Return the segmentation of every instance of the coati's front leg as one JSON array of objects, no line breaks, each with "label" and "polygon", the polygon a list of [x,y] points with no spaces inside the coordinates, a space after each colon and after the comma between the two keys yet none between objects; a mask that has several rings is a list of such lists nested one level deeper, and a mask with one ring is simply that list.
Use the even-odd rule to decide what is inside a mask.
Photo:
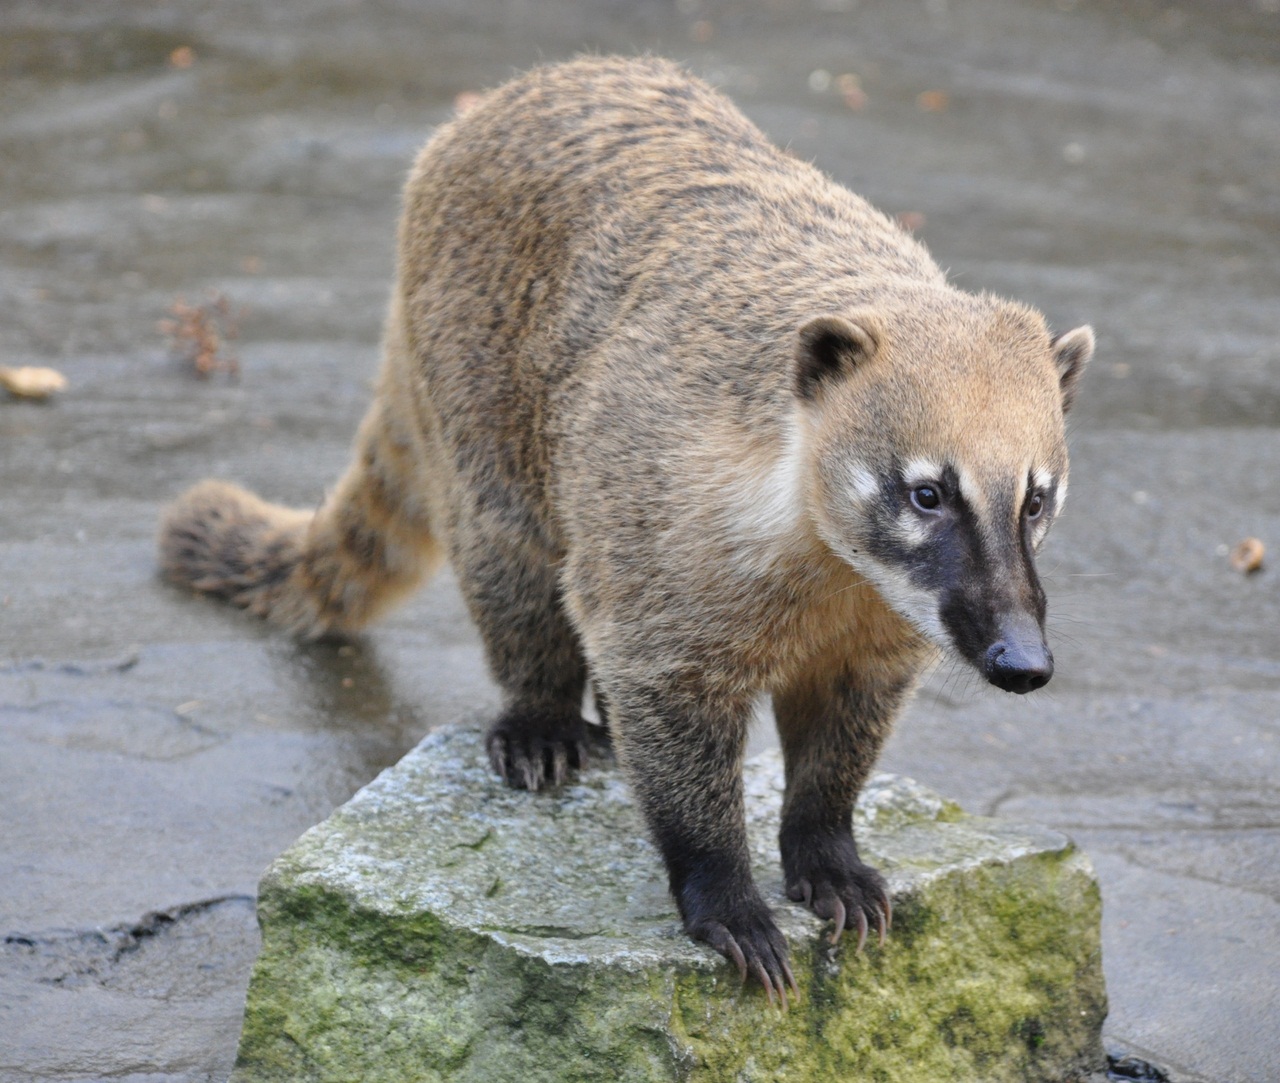
[{"label": "coati's front leg", "polygon": [[607,693],[617,750],[666,864],[670,886],[689,936],[707,943],[735,963],[744,982],[750,976],[760,981],[772,1001],[776,993],[785,1007],[787,989],[797,992],[785,941],[752,879],[746,835],[742,778],[742,762],[751,707],[750,700],[731,700],[697,689],[629,684],[597,674]]},{"label": "coati's front leg", "polygon": [[503,710],[486,735],[487,752],[495,771],[513,787],[534,791],[564,782],[570,770],[586,766],[590,733],[581,712],[587,673],[575,632],[566,619],[559,596],[554,559],[526,536],[484,529],[479,515],[464,534],[466,545],[456,545],[452,558],[466,602],[483,638],[490,669],[504,696]]},{"label": "coati's front leg", "polygon": [[804,677],[774,696],[774,707],[785,760],[786,788],[779,841],[788,896],[811,907],[819,916],[834,920],[833,943],[845,928],[857,929],[859,951],[874,924],[882,941],[891,919],[891,903],[881,874],[861,861],[851,828],[855,800],[873,766],[893,720],[912,683],[910,676],[885,682],[840,670]]}]

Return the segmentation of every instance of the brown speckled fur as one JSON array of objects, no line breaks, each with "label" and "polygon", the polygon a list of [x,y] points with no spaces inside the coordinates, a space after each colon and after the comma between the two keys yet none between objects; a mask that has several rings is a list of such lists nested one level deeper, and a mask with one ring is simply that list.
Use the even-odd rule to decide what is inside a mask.
[{"label": "brown speckled fur", "polygon": [[[851,565],[879,543],[846,491],[851,470],[919,457],[963,462],[974,486],[1008,487],[1010,475],[1039,464],[1065,481],[1063,405],[1093,344],[1086,330],[1055,346],[1038,314],[1017,304],[953,290],[922,246],[862,200],[774,147],[721,95],[663,60],[586,59],[534,71],[494,91],[427,143],[408,182],[381,385],[347,473],[316,515],[273,507],[226,483],[203,482],[169,509],[162,531],[163,566],[170,579],[222,597],[305,635],[359,628],[418,583],[443,555],[452,563],[507,703],[488,740],[495,765],[516,786],[558,781],[584,756],[580,705],[589,672],[606,707],[617,748],[665,859],[686,926],[780,994],[791,983],[785,948],[747,869],[740,772],[747,723],[757,696],[772,693],[788,769],[781,848],[790,892],[841,926],[883,925],[889,906],[880,877],[857,859],[849,814],[894,716],[934,650],[915,622]],[[1013,585],[1001,605],[1025,607],[1030,587]]]}]

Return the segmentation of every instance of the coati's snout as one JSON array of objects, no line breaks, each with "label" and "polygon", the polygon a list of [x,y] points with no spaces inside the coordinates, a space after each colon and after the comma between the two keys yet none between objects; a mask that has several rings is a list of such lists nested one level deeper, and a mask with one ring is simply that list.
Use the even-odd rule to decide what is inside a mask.
[{"label": "coati's snout", "polygon": [[[975,585],[980,589],[954,592],[944,598],[940,614],[946,633],[945,644],[981,673],[989,683],[1007,692],[1025,694],[1044,687],[1054,675],[1054,658],[1044,636],[1045,604],[1044,594],[1033,569],[1026,567],[1021,582],[1011,576],[997,575],[986,577],[986,591],[981,590],[982,578]],[[1016,583],[1024,597],[1016,601],[1008,597]]]},{"label": "coati's snout", "polygon": [[1036,622],[1024,621],[1002,627],[1000,637],[985,652],[982,659],[982,672],[989,682],[1005,691],[1022,694],[1042,688],[1052,678],[1054,667],[1053,657]]}]

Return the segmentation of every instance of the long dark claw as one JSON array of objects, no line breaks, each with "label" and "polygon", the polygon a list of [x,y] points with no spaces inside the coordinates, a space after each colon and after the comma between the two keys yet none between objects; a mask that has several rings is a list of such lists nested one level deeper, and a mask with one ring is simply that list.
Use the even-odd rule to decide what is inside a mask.
[{"label": "long dark claw", "polygon": [[774,983],[766,971],[760,959],[757,957],[752,960],[752,972],[764,987],[771,1007],[775,1001],[774,990]]},{"label": "long dark claw", "polygon": [[858,927],[858,938],[856,950],[859,954],[862,953],[868,934],[868,920],[865,912],[860,906],[857,911]]},{"label": "long dark claw", "polygon": [[834,924],[834,929],[830,938],[830,943],[834,945],[839,941],[846,925],[847,911],[843,901],[837,896],[833,899],[834,905],[834,912],[833,916]]},{"label": "long dark claw", "polygon": [[798,1000],[800,996],[800,992],[796,980],[787,960],[784,958],[781,962],[781,966],[788,985],[794,998]]},{"label": "long dark claw", "polygon": [[532,762],[526,758],[521,761],[520,765],[526,789],[531,792],[536,792],[539,788],[539,784],[540,780]]},{"label": "long dark claw", "polygon": [[586,743],[581,733],[585,723],[579,718],[536,712],[523,713],[517,708],[511,708],[495,723],[486,736],[485,745],[492,768],[509,786],[535,792],[563,785],[573,769],[584,764]]},{"label": "long dark claw", "polygon": [[737,969],[743,987],[758,980],[772,1005],[777,1001],[784,1011],[789,1007],[788,984],[792,993],[797,991],[795,978],[788,964],[788,945],[773,921],[766,905],[756,896],[743,903],[731,896],[721,919],[707,917],[691,921],[687,912],[707,905],[707,898],[687,889],[679,897],[686,914],[686,929],[693,939],[702,941],[727,958]]},{"label": "long dark claw", "polygon": [[737,941],[724,925],[718,922],[710,922],[697,936],[717,951],[724,955],[734,963],[738,970],[741,982],[745,985],[748,977],[748,967],[745,955]]},{"label": "long dark claw", "polygon": [[878,931],[879,946],[883,947],[886,941],[887,929],[887,907],[882,899],[876,911]]}]

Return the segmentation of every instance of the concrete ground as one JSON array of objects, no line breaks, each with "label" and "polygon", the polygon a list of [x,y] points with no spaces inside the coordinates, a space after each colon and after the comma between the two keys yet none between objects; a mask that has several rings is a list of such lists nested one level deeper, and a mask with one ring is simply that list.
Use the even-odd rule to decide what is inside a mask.
[{"label": "concrete ground", "polygon": [[[251,0],[11,0],[0,14],[0,365],[55,365],[71,386],[46,405],[0,401],[0,1080],[220,1081],[230,1068],[255,940],[255,880],[272,857],[437,724],[493,703],[474,634],[447,574],[358,643],[304,647],[242,615],[171,590],[156,580],[153,534],[162,503],[199,477],[221,474],[279,500],[313,506],[340,469],[367,395],[389,279],[398,187],[416,147],[462,92],[490,85],[528,65],[585,50],[669,53],[721,84],[770,134],[913,225],[958,283],[1035,302],[1060,329],[1090,320],[1100,351],[1073,417],[1072,502],[1044,555],[1059,674],[1042,694],[1006,698],[960,670],[940,669],[903,719],[882,761],[979,810],[1066,828],[1094,858],[1103,884],[1109,1042],[1162,1066],[1175,1079],[1260,1083],[1280,1078],[1280,598],[1273,570],[1246,577],[1228,566],[1226,547],[1254,535],[1280,552],[1280,12],[1273,0],[1005,0],[497,1]],[[197,379],[169,355],[157,326],[177,297],[200,306],[216,293],[238,314],[240,378]]]}]

